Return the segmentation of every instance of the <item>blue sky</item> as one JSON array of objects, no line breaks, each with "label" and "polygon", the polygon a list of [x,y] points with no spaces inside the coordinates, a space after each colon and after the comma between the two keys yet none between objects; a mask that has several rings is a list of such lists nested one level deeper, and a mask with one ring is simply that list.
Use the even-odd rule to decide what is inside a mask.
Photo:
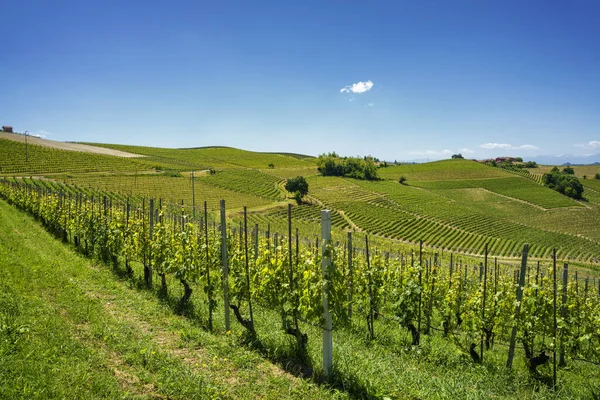
[{"label": "blue sky", "polygon": [[297,152],[315,155],[332,150],[345,155],[373,155],[386,160],[434,159],[447,158],[456,151],[477,158],[505,155],[527,156],[566,153],[582,155],[600,152],[600,1],[314,1],[233,2],[35,1],[0,1],[3,29],[0,38],[0,122],[56,140],[116,143],[171,147],[226,145],[252,150]]}]

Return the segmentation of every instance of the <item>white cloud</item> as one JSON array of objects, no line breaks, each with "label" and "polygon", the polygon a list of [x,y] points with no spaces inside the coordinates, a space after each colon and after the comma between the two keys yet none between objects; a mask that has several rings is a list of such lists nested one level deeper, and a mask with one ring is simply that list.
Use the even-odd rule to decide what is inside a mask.
[{"label": "white cloud", "polygon": [[518,150],[537,150],[538,148],[539,147],[533,145],[527,144],[518,146],[514,146],[510,144],[502,143],[484,143],[486,144],[481,144],[480,147],[486,149],[495,149]]},{"label": "white cloud", "polygon": [[600,148],[600,141],[591,141],[587,143],[574,144],[576,145],[573,145],[577,147],[588,148]]},{"label": "white cloud", "polygon": [[408,153],[412,155],[427,156],[437,156],[455,154],[451,151],[446,149],[445,150],[439,151],[432,150],[418,151],[414,151]]},{"label": "white cloud", "polygon": [[488,149],[507,149],[513,147],[509,144],[495,143],[487,143],[480,145],[481,148]]},{"label": "white cloud", "polygon": [[370,81],[362,82],[358,82],[351,85],[346,86],[339,91],[342,93],[354,93],[358,94],[366,92],[370,90],[374,86],[373,82],[369,80]]},{"label": "white cloud", "polygon": [[370,108],[374,107],[374,103],[367,103],[365,106],[365,108]]},{"label": "white cloud", "polygon": [[458,149],[458,152],[462,154],[462,153],[469,154],[473,154],[474,152],[473,150],[466,148],[460,148],[462,149]]}]

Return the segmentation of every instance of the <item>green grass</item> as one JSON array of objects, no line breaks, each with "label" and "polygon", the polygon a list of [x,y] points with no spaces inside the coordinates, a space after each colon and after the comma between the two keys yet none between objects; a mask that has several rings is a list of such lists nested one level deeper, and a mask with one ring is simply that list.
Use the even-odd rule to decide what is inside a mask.
[{"label": "green grass", "polygon": [[[170,297],[160,300],[156,291],[139,288],[140,265],[136,265],[134,280],[123,279],[108,267],[92,263],[49,235],[30,217],[0,201],[0,263],[3,273],[0,322],[0,398],[264,398],[268,399],[381,398],[407,399],[422,398],[520,398],[524,399],[573,398],[591,398],[593,390],[599,391],[600,369],[569,360],[569,367],[559,372],[559,388],[556,393],[528,376],[520,349],[512,370],[505,370],[506,348],[500,343],[487,352],[484,365],[474,365],[464,352],[438,334],[424,336],[420,348],[411,348],[406,332],[395,323],[380,319],[375,323],[376,340],[365,340],[365,325],[358,309],[351,329],[334,329],[334,375],[329,383],[324,382],[320,373],[321,352],[320,329],[301,323],[301,329],[309,335],[307,352],[301,360],[288,335],[281,332],[277,313],[256,305],[255,318],[259,343],[249,347],[239,338],[243,329],[233,320],[230,335],[223,331],[222,305],[218,304],[214,333],[207,332],[202,326],[203,302],[200,288],[194,287],[193,308],[188,317],[174,315],[172,303],[182,293],[175,281],[169,281]],[[550,368],[543,367],[541,372],[547,375]],[[304,380],[293,375],[305,375]]]},{"label": "green grass", "polygon": [[173,314],[169,304],[158,300],[152,292],[137,290],[135,282],[119,280],[107,267],[92,264],[49,235],[30,217],[0,201],[0,265],[3,275],[0,300],[0,398],[171,398],[175,399],[246,398],[331,398],[329,390],[297,378],[264,360],[261,356],[237,344],[236,338],[221,331],[216,334],[208,333],[194,321]]}]

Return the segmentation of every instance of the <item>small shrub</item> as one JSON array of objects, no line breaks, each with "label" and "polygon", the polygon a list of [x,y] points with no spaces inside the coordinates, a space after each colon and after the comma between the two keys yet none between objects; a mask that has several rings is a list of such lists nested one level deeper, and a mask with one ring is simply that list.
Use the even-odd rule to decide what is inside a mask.
[{"label": "small shrub", "polygon": [[399,179],[399,183],[403,185],[407,184],[405,183],[407,180],[407,178],[403,176],[402,175]]}]

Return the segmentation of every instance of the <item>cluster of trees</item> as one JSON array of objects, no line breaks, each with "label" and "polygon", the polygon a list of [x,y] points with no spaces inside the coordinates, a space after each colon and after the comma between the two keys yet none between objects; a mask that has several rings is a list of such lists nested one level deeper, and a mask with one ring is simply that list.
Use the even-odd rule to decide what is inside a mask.
[{"label": "cluster of trees", "polygon": [[318,169],[321,174],[325,176],[340,176],[366,180],[378,180],[379,178],[377,172],[378,167],[376,164],[376,159],[370,156],[361,158],[359,157],[340,157],[334,152],[326,154],[323,154],[318,157],[317,162]]},{"label": "cluster of trees", "polygon": [[576,199],[582,199],[582,195],[584,190],[583,186],[574,174],[574,170],[570,167],[565,167],[561,172],[558,167],[554,167],[550,173],[544,174],[542,178],[544,185],[545,185],[563,194]]},{"label": "cluster of trees", "polygon": [[515,158],[500,158],[493,160],[486,161],[486,164],[496,167],[513,170],[521,169],[526,168],[538,168],[538,164],[534,161],[523,162],[523,160],[520,156]]}]

